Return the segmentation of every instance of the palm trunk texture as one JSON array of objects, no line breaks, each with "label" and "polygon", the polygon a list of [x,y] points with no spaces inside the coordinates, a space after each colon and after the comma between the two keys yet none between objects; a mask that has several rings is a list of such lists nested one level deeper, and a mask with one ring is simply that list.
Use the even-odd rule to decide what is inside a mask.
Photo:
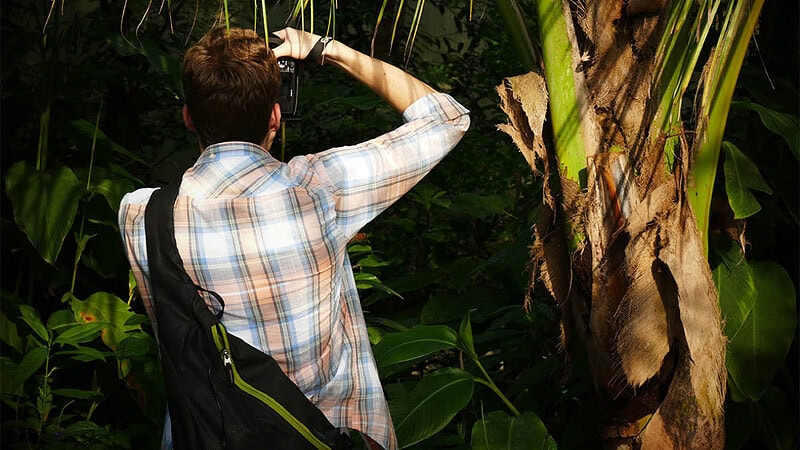
[{"label": "palm trunk texture", "polygon": [[[665,161],[665,141],[672,137],[651,127],[660,100],[653,89],[657,50],[666,26],[662,17],[669,1],[600,1],[540,0],[537,12],[547,67],[547,27],[563,24],[570,51],[566,58],[576,99],[566,121],[557,118],[556,69],[550,67],[506,80],[497,88],[510,122],[498,127],[510,135],[535,173],[544,177],[544,202],[535,225],[532,257],[535,281],[542,281],[562,309],[562,341],[568,359],[586,358],[603,413],[595,435],[604,448],[687,449],[721,449],[724,445],[724,403],[726,387],[725,348],[718,298],[693,210],[687,195],[692,159],[692,139],[679,132],[672,162]],[[583,151],[578,166],[566,164],[561,144],[573,136]]]}]

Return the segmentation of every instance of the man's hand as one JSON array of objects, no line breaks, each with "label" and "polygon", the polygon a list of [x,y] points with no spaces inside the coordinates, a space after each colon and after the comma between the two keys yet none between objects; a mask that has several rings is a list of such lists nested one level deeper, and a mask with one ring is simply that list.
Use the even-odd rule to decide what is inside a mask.
[{"label": "man's hand", "polygon": [[[327,45],[322,53],[322,60],[338,67],[351,76],[364,84],[382,98],[400,113],[404,112],[410,105],[420,98],[435,91],[426,84],[400,69],[390,64],[368,56],[334,40]],[[304,60],[321,36],[295,29],[287,28],[274,33],[285,41],[272,50],[277,58],[287,57],[299,60]]]},{"label": "man's hand", "polygon": [[286,57],[301,61],[305,60],[311,50],[321,37],[315,34],[291,28],[286,28],[273,33],[284,41],[272,50],[277,58],[281,58]]}]

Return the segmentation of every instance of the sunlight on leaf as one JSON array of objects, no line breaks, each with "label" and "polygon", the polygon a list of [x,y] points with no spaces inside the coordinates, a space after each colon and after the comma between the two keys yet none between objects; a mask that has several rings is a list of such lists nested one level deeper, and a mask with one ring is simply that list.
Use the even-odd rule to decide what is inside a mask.
[{"label": "sunlight on leaf", "polygon": [[101,335],[104,343],[114,351],[120,342],[127,337],[126,332],[140,329],[139,325],[126,325],[127,321],[136,314],[131,311],[128,304],[112,294],[105,292],[96,292],[84,301],[73,299],[71,305],[76,320],[82,323],[95,322],[103,323]]},{"label": "sunlight on leaf", "polygon": [[51,168],[44,172],[36,171],[24,161],[19,161],[9,169],[6,179],[6,189],[12,205],[16,222],[25,233],[44,260],[51,264],[55,264],[63,242],[73,223],[82,191],[81,184],[73,172],[65,167]]},{"label": "sunlight on leaf", "polygon": [[379,368],[384,368],[392,365],[421,359],[443,350],[455,347],[459,338],[454,330],[446,326],[417,326],[403,332],[386,334],[380,342],[373,349],[374,357]]}]

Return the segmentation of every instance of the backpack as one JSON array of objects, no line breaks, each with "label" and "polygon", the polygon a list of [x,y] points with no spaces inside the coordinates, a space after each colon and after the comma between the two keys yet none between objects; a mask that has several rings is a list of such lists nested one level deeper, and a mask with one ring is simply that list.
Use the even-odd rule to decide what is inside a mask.
[{"label": "backpack", "polygon": [[[174,184],[153,192],[145,211],[146,242],[151,286],[159,330],[158,338],[175,449],[349,449],[353,445],[348,435],[341,433],[283,372],[271,357],[227,332],[220,321],[224,310],[224,300],[216,293],[196,285],[185,271],[175,243],[173,210],[180,184]],[[205,292],[218,303],[219,312],[212,314],[199,292]]]}]

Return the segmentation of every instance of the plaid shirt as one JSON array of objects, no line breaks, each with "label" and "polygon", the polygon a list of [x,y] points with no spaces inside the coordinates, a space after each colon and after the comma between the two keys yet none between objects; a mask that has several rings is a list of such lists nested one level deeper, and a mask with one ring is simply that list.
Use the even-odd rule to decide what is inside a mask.
[{"label": "plaid shirt", "polygon": [[[448,95],[435,92],[417,101],[403,113],[404,126],[367,142],[294,158],[287,164],[277,161],[259,146],[242,142],[227,142],[208,147],[184,175],[175,207],[175,237],[187,273],[197,284],[220,294],[227,304],[222,321],[228,331],[272,356],[285,372],[335,426],[359,429],[389,450],[398,446],[373,356],[347,250],[347,243],[361,228],[418,183],[459,141],[469,125],[468,111]],[[145,208],[153,189],[140,189],[123,197],[118,217],[125,247],[141,295],[153,326],[157,328],[149,287],[144,218]]]}]

